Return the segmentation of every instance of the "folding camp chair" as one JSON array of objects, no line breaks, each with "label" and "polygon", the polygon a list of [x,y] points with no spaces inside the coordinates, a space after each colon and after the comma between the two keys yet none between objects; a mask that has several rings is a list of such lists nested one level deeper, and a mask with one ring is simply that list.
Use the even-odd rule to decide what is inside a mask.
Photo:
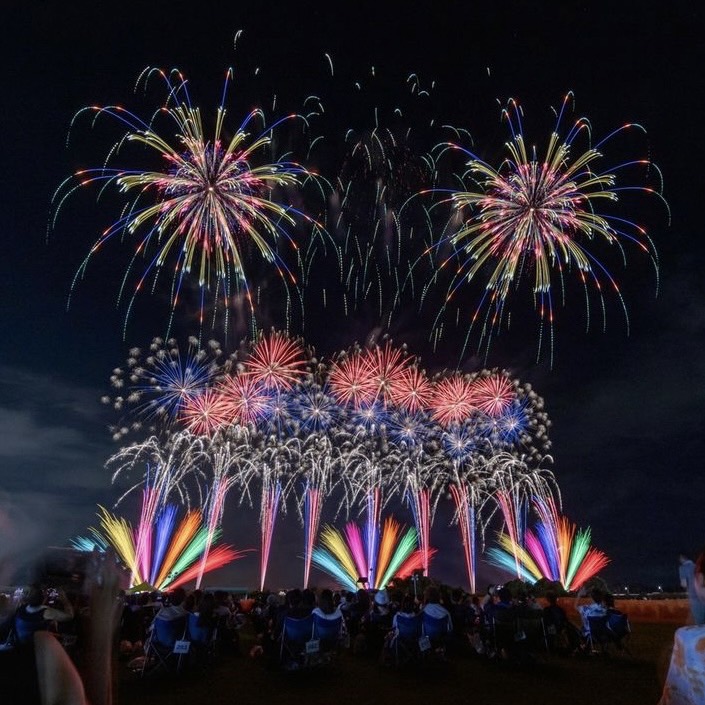
[{"label": "folding camp chair", "polygon": [[629,644],[631,632],[631,626],[627,615],[621,612],[608,612],[607,619],[607,629],[610,635],[611,641],[619,650],[631,654]]},{"label": "folding camp chair", "polygon": [[344,634],[344,623],[342,615],[335,619],[326,619],[317,614],[313,614],[313,639],[318,642],[319,647],[317,652],[310,653],[309,665],[321,665],[328,664],[335,660],[340,651],[343,642]]},{"label": "folding camp chair", "polygon": [[307,667],[314,657],[320,650],[320,641],[314,638],[314,619],[312,615],[302,618],[285,617],[280,637],[280,666],[286,670],[297,670]]},{"label": "folding camp chair", "polygon": [[189,652],[189,663],[194,666],[205,667],[209,665],[215,660],[216,654],[217,632],[217,627],[214,625],[207,626],[199,625],[199,615],[191,613],[188,617],[188,638],[191,644]]},{"label": "folding camp chair", "polygon": [[522,612],[517,616],[516,625],[516,633],[515,638],[524,642],[524,646],[527,651],[531,653],[541,652],[546,654],[549,653],[549,645],[543,616],[540,611],[533,610]]},{"label": "folding camp chair", "polygon": [[419,640],[422,635],[422,619],[421,614],[409,615],[396,614],[396,632],[392,638],[390,646],[390,650],[393,655],[394,665],[398,667],[402,665],[418,661],[420,654],[420,649]]},{"label": "folding camp chair", "polygon": [[155,618],[152,623],[152,627],[144,647],[144,656],[142,668],[142,675],[151,675],[159,672],[168,673],[178,673],[182,670],[191,646],[188,636],[188,626],[187,615],[171,620]]},{"label": "folding camp chair", "polygon": [[606,614],[601,616],[592,616],[587,618],[588,630],[586,637],[587,647],[591,653],[606,653],[609,645],[612,640],[612,637],[607,627],[608,619]]},{"label": "folding camp chair", "polygon": [[421,626],[422,634],[419,641],[419,648],[423,658],[435,657],[440,660],[445,660],[448,642],[451,635],[450,620],[448,616],[435,618],[422,611],[421,616]]}]

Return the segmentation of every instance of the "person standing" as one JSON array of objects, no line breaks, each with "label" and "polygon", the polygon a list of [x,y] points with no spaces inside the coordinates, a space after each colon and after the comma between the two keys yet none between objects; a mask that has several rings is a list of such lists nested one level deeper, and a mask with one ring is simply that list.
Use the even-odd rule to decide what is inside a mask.
[{"label": "person standing", "polygon": [[679,578],[681,586],[687,593],[690,609],[690,623],[697,625],[705,624],[705,590],[699,590],[696,577],[696,565],[684,552],[679,555]]}]

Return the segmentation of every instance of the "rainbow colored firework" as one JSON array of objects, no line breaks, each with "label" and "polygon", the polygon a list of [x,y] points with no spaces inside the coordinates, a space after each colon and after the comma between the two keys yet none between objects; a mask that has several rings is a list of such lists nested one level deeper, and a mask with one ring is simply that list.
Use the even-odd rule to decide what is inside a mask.
[{"label": "rainbow colored firework", "polygon": [[[203,523],[200,511],[190,511],[178,522],[178,509],[176,505],[166,505],[161,508],[154,524],[146,524],[142,520],[135,531],[128,520],[117,516],[100,507],[100,529],[89,527],[92,538],[80,537],[72,541],[72,545],[80,550],[104,549],[111,546],[125,567],[131,573],[130,586],[148,584],[157,590],[171,589],[194,580],[199,588],[202,576],[244,556],[247,551],[237,550],[228,545],[213,546],[221,536],[220,528],[212,532]],[[149,492],[145,492],[145,505],[149,503]]]},{"label": "rainbow colored firework", "polygon": [[[410,576],[414,571],[423,568],[423,556],[417,548],[417,534],[413,527],[406,530],[392,517],[385,518],[380,537],[372,537],[353,522],[347,523],[342,533],[332,526],[325,526],[321,532],[320,540],[322,545],[313,549],[312,559],[314,564],[335,579],[343,588],[354,592],[359,586],[358,578],[364,578],[371,589],[383,589],[396,577],[402,578]],[[372,578],[368,557],[368,545],[371,541],[378,547],[375,558],[376,566],[374,579]],[[431,556],[435,553],[435,549],[431,549]]]},{"label": "rainbow colored firework", "polygon": [[549,497],[533,497],[533,504],[539,516],[539,521],[533,530],[527,530],[521,545],[508,534],[500,533],[498,537],[499,547],[491,547],[486,554],[489,562],[516,574],[518,578],[533,582],[542,578],[560,582],[566,590],[579,589],[585,582],[598,573],[609,563],[609,558],[602,552],[590,546],[591,532],[589,528],[578,530],[566,517],[559,514],[554,501]]},{"label": "rainbow colored firework", "polygon": [[[313,552],[325,506],[335,503],[335,516],[355,510],[366,515],[366,567],[371,581],[376,581],[381,512],[395,495],[411,508],[424,571],[428,571],[431,554],[431,530],[438,503],[449,485],[455,485],[456,515],[468,553],[466,559],[470,584],[474,585],[476,534],[484,533],[483,507],[498,506],[506,524],[521,530],[524,509],[532,494],[550,492],[552,475],[540,467],[550,443],[548,433],[550,423],[542,400],[529,385],[524,385],[504,371],[492,370],[427,377],[415,358],[389,340],[368,347],[354,346],[327,361],[316,358],[304,342],[277,331],[261,332],[251,344],[245,340],[236,354],[225,355],[216,342],[209,347],[210,380],[200,393],[188,393],[179,416],[160,415],[169,431],[123,449],[108,461],[116,479],[141,472],[123,496],[148,480],[161,490],[152,514],[174,493],[187,506],[195,489],[199,506],[207,500],[209,532],[220,523],[227,493],[237,492],[240,503],[259,500],[261,535],[260,583],[264,587],[277,515],[285,510],[292,494],[304,529],[304,585],[309,583]],[[114,371],[122,398],[131,399],[131,383],[140,385],[138,393],[143,395],[143,375],[134,372],[142,356],[133,350],[125,371]],[[478,480],[494,503],[479,502],[474,487]],[[149,387],[150,403],[160,405],[159,386]],[[127,408],[140,413],[139,403]],[[163,394],[170,398],[173,390],[165,388]]]},{"label": "rainbow colored firework", "polygon": [[[161,169],[153,170],[151,161],[146,168],[108,166],[80,171],[65,181],[55,193],[56,217],[68,197],[82,186],[98,184],[102,191],[113,186],[128,198],[120,218],[102,232],[77,271],[72,288],[84,276],[89,260],[112,239],[134,240],[134,255],[125,276],[124,287],[140,259],[147,263],[137,280],[127,306],[127,317],[140,290],[155,288],[161,271],[169,272],[172,313],[186,290],[185,281],[195,278],[199,292],[201,322],[210,304],[221,305],[227,317],[240,293],[253,318],[255,303],[248,271],[249,249],[257,250],[263,261],[273,266],[286,287],[297,284],[297,277],[280,254],[279,241],[286,240],[295,254],[298,245],[292,233],[303,222],[320,234],[319,226],[290,202],[290,192],[300,190],[305,182],[317,179],[303,165],[282,159],[268,161],[275,132],[283,123],[302,119],[292,113],[268,125],[263,110],[255,107],[236,128],[227,128],[225,103],[232,70],[226,72],[221,103],[216,111],[212,135],[205,131],[199,107],[192,105],[186,80],[180,72],[148,68],[142,73],[146,86],[153,75],[161,78],[166,86],[166,100],[147,122],[122,106],[86,107],[73,120],[87,110],[97,119],[107,114],[127,129],[107,156],[110,163],[123,148],[133,142],[144,148],[139,154],[154,154],[161,162]],[[173,140],[158,133],[155,123],[166,119],[165,131],[177,133]]]},{"label": "rainbow colored firework", "polygon": [[491,334],[509,324],[510,299],[523,279],[533,275],[532,293],[542,332],[546,329],[552,336],[556,310],[555,289],[560,289],[560,300],[565,304],[569,274],[575,274],[584,290],[589,326],[590,314],[589,289],[595,291],[603,317],[606,313],[605,298],[610,291],[619,299],[628,326],[627,310],[619,284],[595,250],[598,242],[604,242],[626,262],[625,245],[633,245],[649,256],[658,275],[656,250],[644,227],[606,210],[602,205],[616,202],[624,193],[637,191],[657,195],[665,205],[659,190],[646,186],[617,186],[618,174],[632,167],[659,174],[654,164],[645,159],[633,160],[603,171],[596,168],[603,155],[600,150],[612,137],[626,130],[644,130],[640,125],[628,124],[615,130],[597,144],[574,156],[578,137],[591,135],[591,125],[585,117],[578,118],[564,137],[560,137],[562,117],[573,96],[570,92],[564,100],[543,156],[526,147],[519,105],[512,99],[502,113],[510,128],[511,138],[506,144],[508,155],[497,169],[457,144],[440,144],[441,153],[460,152],[468,158],[464,178],[472,182],[476,189],[451,191],[448,199],[454,210],[446,228],[452,232],[443,235],[436,248],[448,243],[458,249],[439,264],[441,269],[456,259],[444,309],[455,296],[462,284],[479,280],[485,291],[470,318],[470,327],[480,327],[480,348],[485,340],[489,346]]}]

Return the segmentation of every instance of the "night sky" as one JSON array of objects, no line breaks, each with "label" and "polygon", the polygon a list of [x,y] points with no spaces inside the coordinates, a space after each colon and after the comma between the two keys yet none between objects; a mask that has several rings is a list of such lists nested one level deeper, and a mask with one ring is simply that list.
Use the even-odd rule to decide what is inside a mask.
[{"label": "night sky", "polygon": [[[646,258],[627,251],[627,268],[613,272],[622,286],[630,320],[629,336],[618,308],[609,308],[606,332],[598,324],[585,331],[584,305],[578,295],[558,311],[554,360],[536,359],[537,335],[534,325],[520,322],[494,342],[487,364],[509,369],[543,396],[552,421],[553,468],[561,489],[565,514],[579,526],[592,528],[593,544],[613,559],[603,575],[613,585],[674,585],[678,552],[696,553],[704,543],[701,500],[705,493],[702,422],[705,409],[705,295],[701,271],[704,143],[700,135],[703,113],[702,68],[705,64],[704,10],[689,3],[660,3],[648,10],[642,2],[478,3],[313,2],[229,3],[84,3],[25,2],[6,12],[4,23],[0,150],[4,166],[0,201],[5,256],[0,311],[4,334],[0,340],[0,584],[7,583],[43,546],[64,544],[96,522],[96,504],[111,506],[118,495],[103,464],[117,448],[106,428],[115,419],[100,402],[112,369],[123,363],[128,347],[146,345],[165,325],[158,298],[141,297],[123,335],[125,309],[114,304],[129,255],[129,245],[116,242],[95,257],[66,309],[72,277],[101,230],[119,215],[110,199],[96,205],[95,192],[78,194],[47,237],[53,190],[76,169],[102,164],[112,131],[82,129],[66,148],[66,137],[73,114],[86,105],[132,104],[135,79],[146,66],[182,69],[205,115],[218,104],[225,70],[232,65],[236,74],[227,107],[236,117],[276,93],[283,111],[314,92],[323,98],[332,130],[343,134],[349,121],[361,130],[373,128],[375,102],[404,95],[409,73],[435,84],[430,109],[439,119],[468,129],[483,157],[495,162],[508,135],[498,107],[512,96],[522,103],[528,133],[541,145],[555,123],[551,111],[569,90],[575,93],[576,115],[589,116],[596,139],[629,121],[644,125],[647,137],[619,137],[605,147],[606,164],[646,155],[661,169],[671,218],[655,199],[625,199],[633,219],[646,223],[659,255],[660,288]],[[473,370],[483,362],[461,354],[462,338],[449,338],[435,355],[427,346],[432,317],[408,313],[397,318],[390,335],[420,355],[429,372],[452,363]],[[324,355],[379,330],[379,322],[368,313],[336,323],[308,321],[305,339]],[[272,585],[289,585],[301,576],[301,531],[292,515],[280,524],[270,565]],[[450,583],[464,583],[463,558],[447,505],[439,511],[431,540],[440,550],[434,573]],[[227,508],[224,540],[241,548],[258,546],[257,509]],[[213,580],[226,585],[255,585],[259,560],[253,555],[221,571]],[[368,79],[376,67],[371,90],[351,103],[354,81]],[[497,575],[484,566],[479,575],[480,586]],[[336,78],[331,79],[325,54],[332,56]],[[233,37],[244,30],[235,50]]]}]

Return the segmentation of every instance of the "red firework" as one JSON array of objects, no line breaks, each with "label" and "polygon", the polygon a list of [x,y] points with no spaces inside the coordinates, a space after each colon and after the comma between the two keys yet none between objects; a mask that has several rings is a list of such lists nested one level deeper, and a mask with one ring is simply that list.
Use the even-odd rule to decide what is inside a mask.
[{"label": "red firework", "polygon": [[492,417],[501,417],[509,408],[516,397],[516,393],[513,384],[505,375],[493,374],[487,377],[477,378],[471,385],[474,404],[482,411]]},{"label": "red firework", "polygon": [[229,424],[232,419],[232,415],[220,392],[214,389],[206,389],[202,394],[186,397],[179,419],[184,423],[187,430],[197,435],[212,435],[219,429]]},{"label": "red firework", "polygon": [[332,393],[339,403],[351,405],[358,409],[362,406],[368,405],[374,402],[377,396],[378,386],[377,380],[372,373],[366,356],[356,352],[334,363],[329,374],[329,381]]},{"label": "red firework", "polygon": [[403,373],[408,366],[409,360],[405,358],[402,349],[392,347],[388,340],[384,347],[377,346],[363,351],[362,356],[368,368],[368,373],[374,381],[376,388],[376,398],[382,400],[385,404],[393,399],[397,387],[401,382]]},{"label": "red firework", "polygon": [[245,373],[255,382],[260,384],[267,389],[275,389],[279,391],[289,390],[300,380],[304,373],[307,360],[303,345],[299,342],[290,338],[282,333],[274,332],[268,336],[262,335],[257,342],[251,355],[245,363]]},{"label": "red firework", "polygon": [[429,379],[417,367],[411,366],[400,371],[398,380],[390,389],[390,397],[393,404],[398,407],[413,413],[425,409],[431,404],[433,397],[433,387]]},{"label": "red firework", "polygon": [[271,400],[264,387],[248,375],[243,374],[234,376],[229,376],[218,386],[231,421],[242,425],[253,424],[267,416],[271,410],[270,404]]},{"label": "red firework", "polygon": [[460,423],[467,419],[475,408],[471,384],[458,374],[450,377],[443,378],[434,385],[432,402],[430,406],[432,417],[443,426],[449,426],[456,423]]}]

